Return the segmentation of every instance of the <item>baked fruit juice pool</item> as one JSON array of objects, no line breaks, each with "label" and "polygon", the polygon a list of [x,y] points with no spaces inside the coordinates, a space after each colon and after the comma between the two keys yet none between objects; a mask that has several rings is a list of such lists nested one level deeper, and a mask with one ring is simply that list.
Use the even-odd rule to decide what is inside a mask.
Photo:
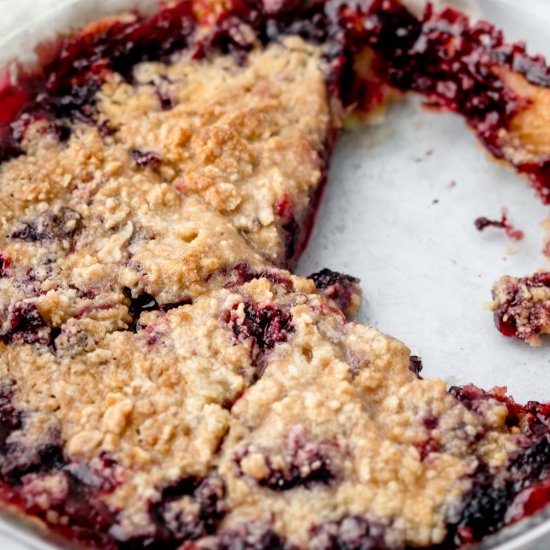
[{"label": "baked fruit juice pool", "polygon": [[[357,279],[325,270],[304,279],[287,272],[304,249],[327,172],[331,149],[347,110],[368,113],[394,91],[421,92],[431,106],[461,114],[489,152],[528,177],[544,202],[548,202],[550,143],[543,124],[550,80],[544,59],[527,55],[524,46],[507,44],[498,30],[485,22],[473,26],[454,9],[416,17],[398,2],[235,2],[181,2],[147,17],[134,14],[98,22],[44,50],[40,68],[3,83],[0,93],[0,199],[4,207],[0,245],[0,472],[3,502],[61,535],[86,546],[112,548],[348,548],[461,547],[541,509],[550,499],[550,407],[533,401],[519,406],[499,387],[487,392],[472,386],[446,388],[442,381],[421,379],[421,364],[402,344],[374,330],[349,321],[361,302]],[[549,325],[548,275],[541,273],[521,279],[504,278],[495,285],[495,313],[500,331],[536,344]]]}]

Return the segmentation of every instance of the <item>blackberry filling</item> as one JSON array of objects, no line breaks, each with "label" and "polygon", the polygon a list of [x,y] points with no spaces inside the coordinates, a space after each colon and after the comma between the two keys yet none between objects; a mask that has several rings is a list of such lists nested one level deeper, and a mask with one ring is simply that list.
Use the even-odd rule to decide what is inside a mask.
[{"label": "blackberry filling", "polygon": [[488,227],[502,228],[508,237],[513,240],[520,240],[524,238],[524,233],[520,230],[515,228],[508,220],[506,211],[503,211],[502,215],[500,220],[492,220],[485,217],[480,217],[475,220],[474,224],[478,231],[482,231]]},{"label": "blackberry filling", "polygon": [[450,393],[473,412],[480,414],[485,401],[495,399],[506,405],[508,412],[506,422],[509,427],[515,427],[520,430],[524,437],[519,449],[508,461],[505,467],[497,471],[492,471],[482,462],[472,477],[472,489],[467,497],[459,520],[449,527],[448,543],[457,547],[479,540],[488,534],[494,533],[505,525],[536,512],[548,503],[548,487],[550,483],[550,406],[532,401],[524,406],[517,404],[503,393],[486,392],[472,385],[468,386],[450,388]]},{"label": "blackberry filling", "polygon": [[11,260],[7,257],[0,253],[0,278],[7,277],[9,273],[9,269],[11,264]]},{"label": "blackberry filling", "polygon": [[21,343],[51,345],[60,331],[47,325],[34,304],[26,302],[17,302],[10,308],[8,316],[8,330],[0,334],[0,341],[7,343]]},{"label": "blackberry filling", "polygon": [[10,234],[10,239],[20,240],[28,242],[40,242],[48,240],[60,240],[73,238],[81,228],[81,217],[79,213],[69,208],[63,207],[58,209],[46,212],[35,219],[25,224],[22,228],[17,230]]},{"label": "blackberry filling", "polygon": [[159,311],[159,306],[155,298],[149,294],[144,293],[134,298],[130,289],[126,288],[125,287],[124,292],[127,298],[130,302],[128,312],[133,322],[129,325],[128,330],[136,333],[139,329],[139,319],[142,313],[148,311]]},{"label": "blackberry filling", "polygon": [[189,302],[185,301],[179,303],[159,305],[155,297],[147,293],[140,294],[134,297],[131,289],[125,287],[123,290],[124,294],[129,302],[128,312],[132,320],[127,330],[134,332],[138,332],[142,328],[139,322],[140,318],[143,312],[160,311],[165,312],[183,305]]},{"label": "blackberry filling", "polygon": [[7,441],[12,433],[22,428],[22,415],[21,411],[18,411],[13,404],[13,388],[9,385],[5,384],[0,387],[0,454],[5,454],[7,449]]},{"label": "blackberry filling", "polygon": [[150,151],[143,151],[136,149],[134,149],[130,151],[129,150],[129,154],[135,162],[138,167],[143,169],[146,168],[150,168],[154,170],[158,169],[160,167],[161,161],[160,157],[155,153]]},{"label": "blackberry filling", "polygon": [[[172,53],[187,46],[195,28],[196,20],[190,2],[184,1],[172,7],[165,7],[151,17],[137,17],[131,22],[118,21],[107,25],[102,25],[74,37],[60,40],[54,59],[43,59],[40,71],[23,75],[17,84],[9,82],[0,89],[0,102],[2,106],[0,117],[0,162],[21,154],[19,143],[22,132],[18,121],[42,118],[51,120],[74,119],[90,123],[95,122],[95,109],[96,95],[108,72],[115,71],[131,82],[133,66],[143,61],[167,60]],[[70,130],[65,127],[64,134]]]},{"label": "blackberry filling", "polygon": [[[499,138],[499,131],[508,127],[514,115],[526,106],[493,71],[494,66],[505,67],[524,75],[528,82],[545,87],[550,85],[549,72],[542,58],[529,56],[523,44],[506,44],[501,32],[484,22],[471,27],[466,16],[450,9],[437,14],[428,8],[422,18],[417,18],[396,0],[375,0],[371,2],[350,4],[336,0],[324,2],[283,2],[274,7],[269,4],[254,4],[235,0],[218,18],[209,37],[197,41],[192,37],[197,22],[190,2],[184,1],[149,18],[141,17],[130,23],[119,22],[62,42],[57,55],[40,73],[27,75],[17,86],[7,83],[0,93],[0,98],[6,106],[2,119],[2,143],[0,159],[6,159],[18,153],[17,121],[21,116],[93,120],[95,96],[107,71],[117,71],[130,81],[133,66],[142,61],[168,59],[171,53],[192,44],[197,57],[209,55],[213,51],[237,54],[244,59],[256,40],[265,43],[287,34],[296,34],[310,41],[324,44],[332,69],[328,79],[332,91],[342,95],[345,104],[368,104],[364,96],[365,86],[353,69],[354,55],[369,45],[377,54],[378,81],[405,90],[413,90],[424,94],[432,105],[461,113],[489,150],[498,158],[504,157]],[[515,168],[530,177],[543,199],[547,200],[549,190],[547,161],[536,163],[518,163]],[[239,31],[246,26],[254,31],[253,36]],[[295,246],[290,237],[289,248]],[[288,226],[290,236],[295,232]]]},{"label": "blackberry filling", "polygon": [[25,414],[13,404],[14,387],[3,386],[0,390],[0,495],[4,501],[20,508],[46,521],[55,516],[66,518],[60,522],[49,522],[54,530],[75,541],[99,547],[110,539],[105,535],[116,517],[98,498],[114,489],[117,484],[117,464],[106,456],[92,460],[94,465],[69,460],[64,456],[58,434],[52,434],[52,442],[38,447],[29,446],[9,437],[26,430]]},{"label": "blackberry filling", "polygon": [[226,283],[225,288],[231,288],[245,284],[255,279],[265,278],[274,284],[283,286],[285,290],[290,291],[294,289],[293,284],[290,278],[286,277],[281,273],[274,271],[263,271],[257,272],[251,269],[250,265],[242,263],[244,264],[237,264],[233,269],[233,273],[231,273],[232,281],[228,283]]},{"label": "blackberry filling", "polygon": [[540,272],[530,276],[522,278],[504,277],[493,286],[494,310],[495,325],[504,336],[517,338],[528,341],[534,345],[540,344],[539,335],[550,332],[550,273]]},{"label": "blackberry filling", "polygon": [[353,316],[357,310],[357,305],[360,301],[361,292],[358,279],[349,275],[338,273],[326,268],[309,276],[314,282],[317,289],[331,300],[349,317]]},{"label": "blackberry filling", "polygon": [[274,531],[267,525],[258,522],[244,525],[237,529],[224,532],[217,536],[215,540],[197,544],[197,548],[208,550],[263,550],[267,549],[278,550],[291,550],[293,547],[281,536]]},{"label": "blackberry filling", "polygon": [[419,356],[411,355],[409,361],[409,370],[415,374],[418,378],[423,378],[420,374],[423,369],[423,365],[422,360]]}]

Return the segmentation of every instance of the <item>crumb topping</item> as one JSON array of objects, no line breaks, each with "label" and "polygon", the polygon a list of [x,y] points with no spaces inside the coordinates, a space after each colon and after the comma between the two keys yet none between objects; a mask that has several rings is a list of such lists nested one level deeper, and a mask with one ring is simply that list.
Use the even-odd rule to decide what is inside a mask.
[{"label": "crumb topping", "polygon": [[[152,172],[148,176],[170,184],[180,192],[197,194],[222,214],[267,258],[279,264],[286,263],[288,239],[282,227],[290,217],[302,220],[308,207],[310,197],[320,182],[324,168],[323,149],[331,121],[320,48],[308,45],[297,37],[289,37],[280,44],[252,52],[244,67],[237,66],[235,58],[219,56],[197,64],[188,58],[190,54],[183,53],[169,65],[161,63],[143,63],[135,66],[132,85],[114,73],[101,88],[98,104],[99,120],[108,126],[114,142],[131,152],[137,166]],[[287,202],[286,211],[281,213],[280,201],[283,196]]]}]

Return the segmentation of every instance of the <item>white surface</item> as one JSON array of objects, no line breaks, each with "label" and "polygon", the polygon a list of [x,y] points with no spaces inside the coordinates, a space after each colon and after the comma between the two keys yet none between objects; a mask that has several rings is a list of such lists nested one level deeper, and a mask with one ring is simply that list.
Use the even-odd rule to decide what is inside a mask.
[{"label": "white surface", "polygon": [[[481,386],[506,385],[519,400],[550,399],[550,354],[547,348],[536,349],[502,338],[493,327],[491,315],[481,309],[490,296],[491,281],[506,273],[517,275],[530,273],[546,263],[540,253],[543,235],[538,223],[550,213],[548,207],[543,207],[522,179],[487,159],[459,118],[449,115],[436,115],[420,110],[415,99],[390,108],[384,125],[347,132],[340,140],[334,158],[330,180],[317,219],[315,231],[298,269],[306,274],[326,266],[361,277],[366,299],[359,318],[403,340],[424,359],[426,377],[442,376],[450,383],[474,382]],[[546,43],[550,6],[545,0],[524,0],[518,5],[517,0],[480,0],[482,15],[505,28],[510,39],[528,38],[532,50],[550,54],[550,44]],[[26,24],[37,19],[54,6],[69,5],[31,35],[34,40],[83,17],[74,7],[78,0],[0,0],[0,37],[6,38],[17,23]],[[498,231],[477,232],[472,223],[477,216],[499,217],[501,206],[507,206],[512,221],[527,234],[514,257],[504,251],[511,243]],[[135,2],[130,0],[95,0],[86,3],[101,14]],[[0,550],[23,550],[27,547],[0,533]],[[0,59],[5,59],[11,50],[1,48]],[[16,48],[28,45],[28,38],[16,44]]]}]

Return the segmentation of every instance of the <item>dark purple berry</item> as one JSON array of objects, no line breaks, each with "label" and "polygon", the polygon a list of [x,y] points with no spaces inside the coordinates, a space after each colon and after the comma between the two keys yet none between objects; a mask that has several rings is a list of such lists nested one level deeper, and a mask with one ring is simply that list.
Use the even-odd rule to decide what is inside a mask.
[{"label": "dark purple berry", "polygon": [[295,259],[298,253],[298,245],[301,235],[301,230],[300,226],[293,215],[288,222],[286,222],[282,225],[282,229],[284,237],[285,245],[285,256],[288,260]]},{"label": "dark purple berry", "polygon": [[106,138],[114,134],[115,132],[114,128],[111,125],[110,121],[106,119],[101,122],[98,126],[98,130],[101,137]]},{"label": "dark purple berry", "polygon": [[[550,405],[531,402],[524,406],[519,405],[500,391],[486,392],[472,385],[451,388],[450,393],[472,412],[482,416],[486,400],[496,400],[505,405],[509,411],[506,420],[507,427],[519,428],[524,437],[520,442],[520,448],[508,461],[505,467],[494,472],[482,463],[472,476],[472,489],[465,501],[461,515],[458,521],[449,526],[448,544],[458,546],[476,541],[483,537],[500,529],[507,521],[516,520],[541,508],[550,501],[550,492],[545,488],[550,481]],[[525,505],[518,505],[518,496],[528,493]]]},{"label": "dark purple berry", "polygon": [[485,465],[481,465],[473,476],[472,489],[466,497],[460,517],[457,521],[448,526],[448,531],[446,547],[458,547],[479,540],[485,536],[498,530],[502,525],[510,500],[505,484],[500,485]]},{"label": "dark purple berry", "polygon": [[0,278],[3,278],[8,276],[8,271],[11,264],[11,259],[4,255],[0,253]]},{"label": "dark purple berry", "polygon": [[255,272],[251,268],[249,264],[245,263],[240,263],[235,265],[232,271],[234,282],[228,283],[227,288],[232,287],[236,285],[242,285],[248,283],[256,277]]},{"label": "dark purple berry", "polygon": [[0,340],[9,343],[22,343],[51,345],[55,336],[55,332],[45,322],[34,304],[26,302],[17,302],[10,308],[8,316],[9,329],[5,332],[0,334]]},{"label": "dark purple berry", "polygon": [[13,386],[5,384],[0,387],[0,455],[5,454],[7,447],[7,440],[12,433],[21,429],[23,424],[21,411],[17,410],[13,404]]},{"label": "dark purple berry", "polygon": [[309,276],[314,282],[318,290],[323,290],[336,285],[339,285],[343,287],[359,282],[359,279],[356,278],[349,275],[339,273],[326,268]]},{"label": "dark purple berry", "polygon": [[159,305],[155,297],[147,293],[143,293],[133,297],[131,289],[126,287],[122,290],[129,302],[128,312],[132,319],[132,321],[127,330],[134,332],[138,332],[141,328],[139,321],[140,317],[144,312],[157,311],[161,311],[165,312],[189,303],[186,299],[181,302],[170,304],[165,304]]},{"label": "dark purple berry", "polygon": [[258,278],[264,278],[268,280],[275,285],[280,285],[285,288],[289,292],[294,290],[294,286],[291,280],[287,277],[286,277],[279,273],[271,271],[263,271],[259,273]]},{"label": "dark purple berry", "polygon": [[72,128],[66,124],[62,123],[58,123],[54,125],[54,130],[57,137],[60,142],[63,143],[67,142],[70,138],[72,134]]},{"label": "dark purple berry", "polygon": [[550,433],[550,404],[544,404],[533,401],[529,402],[525,405],[518,404],[502,390],[495,388],[490,392],[485,391],[471,384],[464,386],[454,386],[449,389],[449,393],[453,396],[471,411],[478,414],[482,414],[487,400],[493,400],[503,404],[507,407],[508,412],[506,423],[508,427],[521,426],[522,432],[530,438],[541,436]]},{"label": "dark purple berry", "polygon": [[61,469],[66,463],[64,459],[60,445],[56,442],[39,447],[33,447],[15,442],[9,444],[0,458],[0,473],[2,480],[6,481],[11,484],[19,484],[24,476],[29,474],[44,473],[49,473]]},{"label": "dark purple berry", "polygon": [[[264,353],[272,349],[278,344],[287,341],[290,334],[294,333],[294,328],[290,312],[270,305],[260,306],[251,302],[247,302],[244,306],[244,320],[239,319],[233,312],[229,314],[227,320],[232,326],[232,330],[239,341],[251,339],[254,345],[253,352],[256,359]],[[236,309],[237,305],[233,307]]]},{"label": "dark purple berry", "polygon": [[542,481],[550,478],[550,432],[534,443],[529,445],[526,449],[518,454],[511,462],[508,467],[510,487],[511,491],[516,494],[535,482]]},{"label": "dark purple berry", "polygon": [[226,288],[233,288],[247,283],[255,279],[265,278],[275,285],[281,285],[288,291],[292,291],[294,287],[292,281],[287,277],[282,274],[275,271],[266,271],[254,272],[249,265],[245,263],[241,263],[234,266],[231,274],[233,280],[225,285]]},{"label": "dark purple berry", "polygon": [[391,548],[386,542],[385,537],[386,527],[381,523],[374,521],[370,521],[363,517],[357,516],[349,516],[340,520],[313,526],[311,530],[309,547],[315,550],[382,550],[397,549],[400,547],[392,545]]},{"label": "dark purple berry", "polygon": [[151,294],[144,293],[134,298],[129,288],[125,288],[124,292],[130,303],[128,311],[132,319],[132,322],[127,329],[133,332],[137,332],[139,329],[139,319],[142,313],[148,311],[155,311],[159,310],[159,306],[155,298]]},{"label": "dark purple berry", "polygon": [[73,462],[66,465],[63,470],[68,486],[67,498],[60,505],[61,511],[69,517],[72,525],[75,529],[81,529],[85,532],[92,531],[107,533],[115,521],[116,515],[98,497],[112,491],[117,485],[115,473],[118,464],[104,460],[101,468],[96,468],[85,463]]},{"label": "dark purple berry", "polygon": [[313,280],[318,291],[325,295],[334,302],[343,312],[347,312],[353,304],[353,297],[360,294],[359,279],[354,277],[329,270],[325,268],[319,272],[308,276]]},{"label": "dark purple berry", "polygon": [[9,237],[13,239],[23,240],[29,242],[35,242],[41,240],[43,237],[32,224],[25,224],[24,227],[11,233]]},{"label": "dark purple berry", "polygon": [[428,437],[424,440],[413,443],[413,444],[419,453],[422,461],[426,459],[431,453],[441,452],[441,444],[439,440],[432,435],[433,430],[437,429],[439,425],[439,418],[431,413],[429,413],[422,419],[422,423],[428,433]]},{"label": "dark purple berry", "polygon": [[[260,522],[245,524],[236,529],[220,533],[213,541],[209,541],[204,550],[291,550],[293,547],[286,542],[284,538],[272,530],[270,526]],[[202,548],[200,541],[197,545],[198,549]]]},{"label": "dark purple berry", "polygon": [[[10,498],[29,512],[45,519],[44,498],[48,499],[48,514],[54,512],[64,518],[60,531],[63,535],[92,547],[105,547],[112,548],[113,538],[108,534],[116,519],[116,514],[100,498],[113,490],[118,484],[118,464],[105,456],[96,457],[89,463],[68,460],[63,455],[59,441],[36,448],[17,442],[11,442],[9,451],[1,456],[1,465],[2,481],[10,483]],[[54,492],[50,494],[50,486],[39,483],[45,476],[57,479]],[[54,529],[58,529],[61,525],[53,524]]]},{"label": "dark purple berry", "polygon": [[420,376],[421,370],[422,372],[423,366],[422,359],[418,356],[415,355],[411,355],[409,359],[409,370],[415,374],[418,378],[423,378]]},{"label": "dark purple berry", "polygon": [[159,89],[157,89],[157,95],[162,110],[165,111],[169,110],[173,108],[175,104],[173,100],[167,93],[162,91]]},{"label": "dark purple berry", "polygon": [[437,428],[439,424],[439,418],[430,413],[431,414],[429,414],[423,418],[423,424],[428,431],[431,431]]}]

